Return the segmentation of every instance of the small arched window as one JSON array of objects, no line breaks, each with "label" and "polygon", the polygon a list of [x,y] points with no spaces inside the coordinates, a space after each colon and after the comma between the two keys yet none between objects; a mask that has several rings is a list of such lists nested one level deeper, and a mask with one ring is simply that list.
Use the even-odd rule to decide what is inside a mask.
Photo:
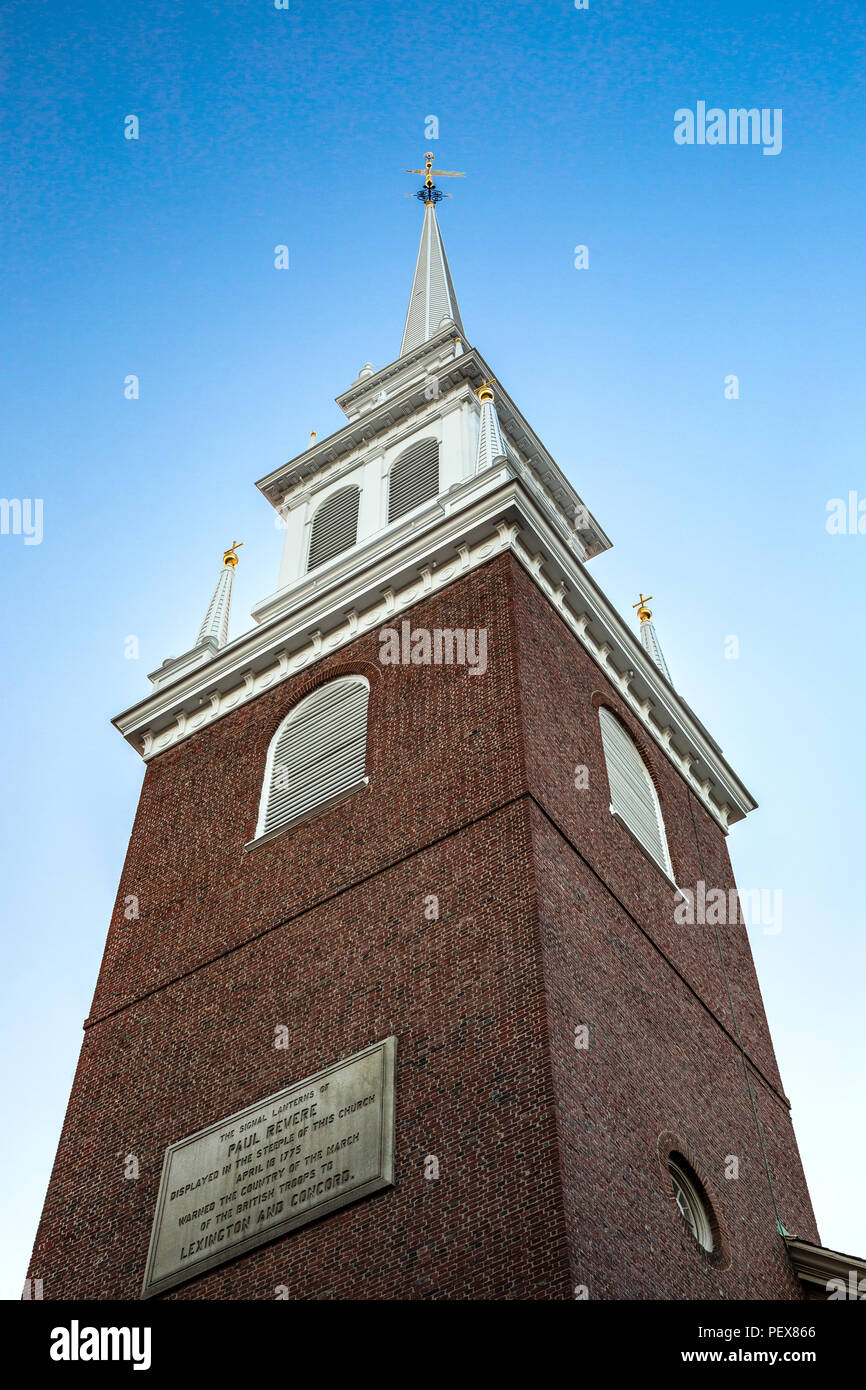
[{"label": "small arched window", "polygon": [[388,522],[393,522],[424,502],[437,496],[439,489],[439,444],[436,439],[428,438],[418,442],[405,451],[394,463],[390,475]]},{"label": "small arched window", "polygon": [[339,490],[320,505],[313,518],[307,569],[311,570],[325,563],[348,549],[356,543],[357,535],[360,492],[357,486],[352,485]]},{"label": "small arched window", "polygon": [[314,690],[293,708],[277,729],[268,751],[256,839],[306,817],[313,810],[336,801],[366,783],[366,744],[369,683],[362,675],[353,675],[333,680]]},{"label": "small arched window", "polygon": [[649,855],[670,878],[672,869],[658,795],[646,765],[633,739],[613,713],[602,705],[599,710],[603,748],[607,767],[611,799],[611,811],[619,815],[625,824]]}]

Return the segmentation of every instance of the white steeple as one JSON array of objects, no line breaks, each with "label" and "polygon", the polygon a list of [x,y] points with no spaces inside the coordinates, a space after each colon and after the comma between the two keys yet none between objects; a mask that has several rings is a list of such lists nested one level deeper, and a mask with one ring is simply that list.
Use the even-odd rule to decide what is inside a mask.
[{"label": "white steeple", "polygon": [[494,393],[490,383],[485,381],[476,393],[481,404],[480,418],[475,467],[476,475],[499,461],[508,461],[495,402]]},{"label": "white steeple", "polygon": [[230,549],[224,552],[223,565],[217,583],[196,641],[196,647],[209,640],[216,642],[217,648],[226,645],[228,638],[234,570],[239,562],[235,550],[243,542],[235,542]]},{"label": "white steeple", "polygon": [[158,688],[171,684],[211,661],[228,643],[228,639],[234,571],[238,563],[236,551],[243,542],[235,542],[223,555],[223,565],[194,646],[178,658],[168,657],[157,671],[150,673],[148,678]]},{"label": "white steeple", "polygon": [[114,722],[147,762],[328,656],[348,647],[362,634],[399,622],[424,595],[432,598],[502,555],[509,554],[616,688],[634,718],[674,765],[711,815],[725,830],[753,809],[754,800],[673,685],[642,595],[640,639],[598,587],[587,566],[612,543],[498,378],[477,348],[466,341],[434,208],[443,195],[433,182],[431,154],[423,187],[424,223],[400,357],[379,369],[366,362],[353,383],[336,398],[346,422],[325,438],[313,434],[304,450],[260,479],[257,486],[276,512],[285,538],[277,588],[253,607],[254,628],[229,641],[228,625],[235,546],[229,551],[195,647],[150,675],[155,690]]},{"label": "white steeple", "polygon": [[462,336],[464,331],[433,200],[426,203],[420,244],[400,352],[401,358],[437,334],[443,319],[450,318]]},{"label": "white steeple", "polygon": [[652,596],[645,599],[641,593],[638,603],[631,606],[637,609],[640,622],[639,634],[642,645],[657,667],[668,681],[672,684],[670,673],[660,646],[652,619],[652,614],[646,605],[651,600]]}]

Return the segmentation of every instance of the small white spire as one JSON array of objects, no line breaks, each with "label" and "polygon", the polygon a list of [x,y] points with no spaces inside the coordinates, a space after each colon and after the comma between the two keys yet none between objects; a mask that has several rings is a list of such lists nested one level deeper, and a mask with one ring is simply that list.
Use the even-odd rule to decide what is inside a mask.
[{"label": "small white spire", "polygon": [[671,676],[661,649],[652,619],[652,614],[647,605],[652,596],[645,599],[641,592],[638,604],[631,605],[637,609],[640,622],[639,636],[642,645],[654,663],[668,681],[672,684]]},{"label": "small white spire", "polygon": [[238,562],[236,551],[243,542],[236,542],[223,554],[223,567],[220,574],[197,639],[196,647],[209,640],[214,641],[219,648],[227,644],[228,638],[234,572]]},{"label": "small white spire", "polygon": [[481,410],[476,454],[475,473],[477,474],[496,463],[507,459],[506,451],[496,407],[494,394],[491,384],[485,381],[476,393],[481,404]]}]

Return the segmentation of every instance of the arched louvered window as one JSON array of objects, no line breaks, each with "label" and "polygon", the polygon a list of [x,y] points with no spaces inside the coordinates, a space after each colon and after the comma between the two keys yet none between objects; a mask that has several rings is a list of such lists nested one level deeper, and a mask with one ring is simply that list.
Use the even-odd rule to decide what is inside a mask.
[{"label": "arched louvered window", "polygon": [[390,475],[388,522],[392,522],[401,517],[423,502],[436,497],[439,491],[439,445],[437,439],[427,438],[418,442],[405,451],[394,463]]},{"label": "arched louvered window", "polygon": [[359,488],[353,485],[340,489],[319,506],[312,523],[309,555],[307,569],[312,570],[345,551],[356,543],[360,494]]},{"label": "arched louvered window", "polygon": [[603,747],[607,767],[611,799],[611,810],[618,814],[643,847],[668,876],[672,876],[671,864],[657,792],[638,748],[625,728],[610,710],[603,706],[599,710]]},{"label": "arched louvered window", "polygon": [[319,687],[297,704],[279,726],[269,748],[256,837],[261,837],[303,818],[312,810],[338,800],[365,783],[367,715],[369,684],[363,676],[353,675],[333,680]]}]

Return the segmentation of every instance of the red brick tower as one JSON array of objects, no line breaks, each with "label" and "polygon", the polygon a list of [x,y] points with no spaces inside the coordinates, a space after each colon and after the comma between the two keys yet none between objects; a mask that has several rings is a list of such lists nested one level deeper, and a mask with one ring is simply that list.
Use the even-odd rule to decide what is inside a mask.
[{"label": "red brick tower", "polygon": [[255,609],[253,630],[227,641],[234,549],[230,551],[196,647],[153,674],[154,692],[115,721],[148,767],[30,1271],[48,1298],[174,1298],[787,1299],[803,1297],[780,1227],[810,1242],[818,1237],[744,927],[707,903],[735,902],[725,835],[755,804],[720,750],[670,682],[648,618],[639,641],[589,576],[589,561],[611,544],[464,332],[427,182],[422,240],[399,359],[379,371],[368,365],[339,401],[348,423],[258,484],[287,525],[279,589]]}]

